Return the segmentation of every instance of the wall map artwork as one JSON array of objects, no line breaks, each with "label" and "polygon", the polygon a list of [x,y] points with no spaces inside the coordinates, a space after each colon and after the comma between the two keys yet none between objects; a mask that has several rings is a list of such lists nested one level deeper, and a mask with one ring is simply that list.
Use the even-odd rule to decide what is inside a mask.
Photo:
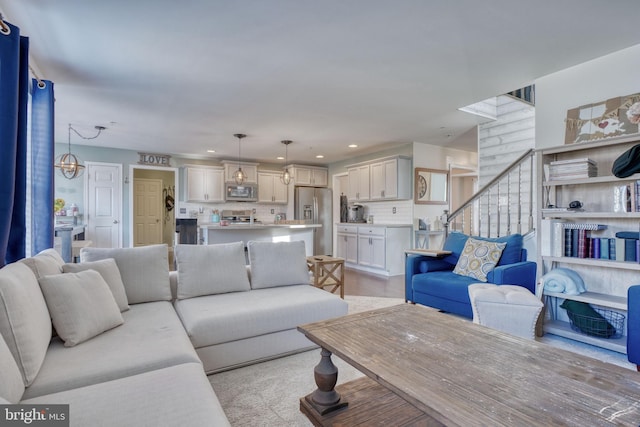
[{"label": "wall map artwork", "polygon": [[600,102],[581,106],[567,111],[566,125],[565,144],[571,144],[625,135],[636,134],[640,132],[639,126],[640,122],[640,93],[613,98]]}]

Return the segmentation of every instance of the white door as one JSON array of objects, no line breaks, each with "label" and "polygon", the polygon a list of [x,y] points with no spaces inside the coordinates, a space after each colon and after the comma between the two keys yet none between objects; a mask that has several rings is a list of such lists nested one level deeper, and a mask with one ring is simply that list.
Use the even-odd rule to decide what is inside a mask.
[{"label": "white door", "polygon": [[86,221],[87,226],[86,239],[91,240],[93,247],[112,248],[118,248],[122,246],[122,211],[121,207],[122,175],[122,165],[106,163],[86,162],[87,173],[85,181]]},{"label": "white door", "polygon": [[163,208],[162,189],[163,181],[160,179],[149,179],[135,178],[134,183],[134,246],[144,246],[162,243],[163,221],[162,223]]}]

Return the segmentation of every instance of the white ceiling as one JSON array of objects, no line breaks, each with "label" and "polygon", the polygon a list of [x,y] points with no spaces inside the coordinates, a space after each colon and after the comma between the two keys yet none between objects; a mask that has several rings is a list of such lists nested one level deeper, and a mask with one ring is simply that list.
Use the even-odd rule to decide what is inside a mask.
[{"label": "white ceiling", "polygon": [[[97,124],[109,128],[98,139],[86,142],[72,135],[71,142],[191,157],[236,159],[239,147],[233,133],[247,133],[242,145],[242,158],[272,162],[285,152],[280,140],[291,139],[289,161],[324,164],[414,141],[475,151],[475,145],[460,137],[476,124],[476,119],[457,108],[530,84],[537,78],[639,43],[638,0],[532,0],[345,0],[55,0],[0,0],[0,9],[8,21],[20,27],[22,34],[30,37],[32,65],[41,77],[55,82],[56,108],[56,142],[66,142],[68,122],[89,137]],[[346,148],[351,143],[359,144],[357,149]]]}]

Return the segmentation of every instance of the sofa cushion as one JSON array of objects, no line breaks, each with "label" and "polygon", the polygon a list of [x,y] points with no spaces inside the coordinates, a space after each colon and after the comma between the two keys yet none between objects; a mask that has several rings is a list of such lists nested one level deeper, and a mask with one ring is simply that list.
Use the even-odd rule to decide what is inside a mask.
[{"label": "sofa cushion", "polygon": [[29,405],[42,404],[70,404],[72,425],[81,426],[107,425],[112,426],[229,426],[229,423],[213,390],[199,363],[185,363],[132,376],[26,400],[21,403]]},{"label": "sofa cushion", "polygon": [[251,269],[251,288],[256,289],[280,286],[307,284],[310,282],[309,272],[306,261],[306,254],[304,241],[282,242],[249,241],[247,244]]},{"label": "sofa cushion", "polygon": [[235,243],[206,245],[177,245],[175,250],[178,274],[177,299],[183,299],[206,295],[250,290],[249,280],[245,264],[244,243],[240,241]]},{"label": "sofa cushion", "polygon": [[132,305],[130,309],[122,314],[125,323],[74,347],[65,347],[59,338],[53,338],[40,371],[34,382],[25,391],[24,399],[98,383],[183,363],[194,362],[201,363],[171,303],[163,301],[150,303]]},{"label": "sofa cushion", "polygon": [[25,388],[24,382],[20,371],[16,362],[2,336],[0,334],[0,397],[3,398],[12,403],[18,403],[23,395]]},{"label": "sofa cushion", "polygon": [[166,244],[129,248],[101,248],[87,247],[80,249],[81,262],[87,262],[113,258],[118,266],[125,289],[129,304],[158,301],[171,301],[171,293],[169,279],[168,248]]},{"label": "sofa cushion", "polygon": [[63,265],[63,273],[76,273],[88,270],[95,270],[101,275],[109,287],[121,312],[129,309],[126,293],[118,267],[114,259],[111,258],[92,262],[76,263],[68,263]]},{"label": "sofa cushion", "polygon": [[62,274],[62,267],[65,262],[57,251],[53,249],[46,249],[34,256],[22,259],[19,262],[23,263],[30,268],[38,279],[47,275]]},{"label": "sofa cushion", "polygon": [[52,334],[51,319],[43,296],[34,273],[26,264],[17,262],[6,266],[0,269],[0,331],[16,362],[21,372],[25,386],[31,384],[41,368]]},{"label": "sofa cushion", "polygon": [[242,293],[232,293],[175,301],[175,307],[195,348],[267,334],[294,328],[301,324],[323,320],[347,314],[347,303],[335,295],[309,285],[299,285],[255,290]]},{"label": "sofa cushion", "polygon": [[478,281],[471,277],[458,275],[450,271],[435,271],[425,274],[417,274],[413,276],[412,282],[412,286],[415,292],[444,298],[462,302],[470,303],[468,292],[468,286]]},{"label": "sofa cushion", "polygon": [[478,240],[473,238],[469,238],[466,243],[453,272],[460,275],[471,277],[484,282],[487,282],[487,274],[495,267],[499,260],[506,243],[500,243]]},{"label": "sofa cushion", "polygon": [[96,270],[88,270],[80,272],[46,276],[39,280],[52,320],[58,334],[65,342],[65,346],[70,347],[74,346],[123,323],[123,319],[112,293],[103,277]]}]

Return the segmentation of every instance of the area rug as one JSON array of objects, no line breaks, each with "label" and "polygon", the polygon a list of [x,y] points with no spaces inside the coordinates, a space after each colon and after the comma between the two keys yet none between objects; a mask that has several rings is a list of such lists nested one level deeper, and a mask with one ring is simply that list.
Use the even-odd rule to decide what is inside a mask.
[{"label": "area rug", "polygon": [[[266,427],[305,426],[312,425],[299,410],[299,398],[311,392],[316,388],[313,376],[313,369],[320,359],[319,349],[309,351],[209,376],[209,379],[232,426],[262,426]],[[544,335],[543,342],[635,370],[635,367],[626,361],[626,356],[551,335]],[[404,303],[404,299],[351,296],[345,296],[345,300],[349,303],[349,314]],[[331,358],[339,369],[338,384],[363,376],[358,371],[335,356]]]}]

